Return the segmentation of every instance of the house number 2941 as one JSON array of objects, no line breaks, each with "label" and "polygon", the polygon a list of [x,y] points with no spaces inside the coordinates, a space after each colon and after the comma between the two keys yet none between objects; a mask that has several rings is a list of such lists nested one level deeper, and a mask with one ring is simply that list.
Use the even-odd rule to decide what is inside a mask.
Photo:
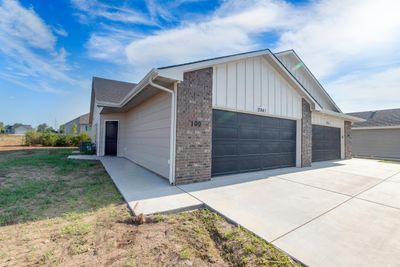
[{"label": "house number 2941", "polygon": [[191,123],[191,127],[200,127],[201,125],[201,121],[195,120],[193,121],[192,119]]}]

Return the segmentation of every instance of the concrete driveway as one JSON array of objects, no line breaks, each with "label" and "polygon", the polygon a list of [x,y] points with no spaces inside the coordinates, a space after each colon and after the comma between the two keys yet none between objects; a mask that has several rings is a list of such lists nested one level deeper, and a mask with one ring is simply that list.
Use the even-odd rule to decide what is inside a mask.
[{"label": "concrete driveway", "polygon": [[400,262],[400,164],[383,163],[375,160],[352,159],[351,160],[316,163],[310,168],[304,169],[292,168],[220,177],[207,182],[187,185],[179,187],[209,207],[260,236],[309,266],[399,266]]}]

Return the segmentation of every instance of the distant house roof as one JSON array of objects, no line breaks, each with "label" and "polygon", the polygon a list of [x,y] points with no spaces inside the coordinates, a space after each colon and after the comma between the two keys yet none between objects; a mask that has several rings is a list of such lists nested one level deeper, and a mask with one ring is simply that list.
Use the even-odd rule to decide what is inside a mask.
[{"label": "distant house roof", "polygon": [[353,128],[374,127],[387,127],[400,126],[400,107],[399,109],[395,109],[379,110],[359,112],[347,113],[349,115],[365,119],[365,122],[357,122],[353,124]]},{"label": "distant house roof", "polygon": [[89,124],[89,113],[85,114],[79,117],[79,124]]},{"label": "distant house roof", "polygon": [[64,126],[68,124],[73,123],[81,125],[89,124],[89,113],[82,115],[69,121],[62,125],[60,126]]},{"label": "distant house roof", "polygon": [[116,103],[120,103],[128,94],[131,91],[135,88],[136,84],[127,82],[113,80],[96,77],[93,77],[93,88],[95,95],[96,100],[100,102]]},{"label": "distant house roof", "polygon": [[13,126],[11,127],[15,130],[17,128],[23,127],[24,128],[28,129],[32,129],[32,126],[30,125],[15,125],[17,126]]}]

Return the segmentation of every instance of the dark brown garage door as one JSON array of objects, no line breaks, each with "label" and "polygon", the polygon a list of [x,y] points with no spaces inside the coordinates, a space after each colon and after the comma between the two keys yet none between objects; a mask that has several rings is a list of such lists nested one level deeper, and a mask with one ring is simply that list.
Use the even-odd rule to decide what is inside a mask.
[{"label": "dark brown garage door", "polygon": [[312,125],[312,162],[329,160],[340,159],[340,152],[341,148],[340,143],[340,128],[331,127],[316,125]]},{"label": "dark brown garage door", "polygon": [[212,157],[212,176],[277,168],[295,166],[296,158],[296,121],[292,120],[274,118],[263,116],[217,110],[213,110]]}]

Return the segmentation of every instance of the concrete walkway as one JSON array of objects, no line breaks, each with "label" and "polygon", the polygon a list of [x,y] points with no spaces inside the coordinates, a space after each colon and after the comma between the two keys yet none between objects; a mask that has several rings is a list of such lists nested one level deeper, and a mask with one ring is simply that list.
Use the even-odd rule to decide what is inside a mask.
[{"label": "concrete walkway", "polygon": [[179,188],[175,186],[171,186],[167,180],[151,172],[124,158],[112,157],[100,157],[101,162],[112,179],[132,211],[136,214],[148,214],[172,212],[195,209],[201,207],[202,203]]},{"label": "concrete walkway", "polygon": [[178,186],[197,198],[207,206],[265,239],[307,265],[314,266],[399,266],[400,258],[400,164],[384,163],[374,160],[351,159],[353,160],[314,163],[312,168],[299,169],[293,168],[227,176],[213,179],[208,182]]}]

